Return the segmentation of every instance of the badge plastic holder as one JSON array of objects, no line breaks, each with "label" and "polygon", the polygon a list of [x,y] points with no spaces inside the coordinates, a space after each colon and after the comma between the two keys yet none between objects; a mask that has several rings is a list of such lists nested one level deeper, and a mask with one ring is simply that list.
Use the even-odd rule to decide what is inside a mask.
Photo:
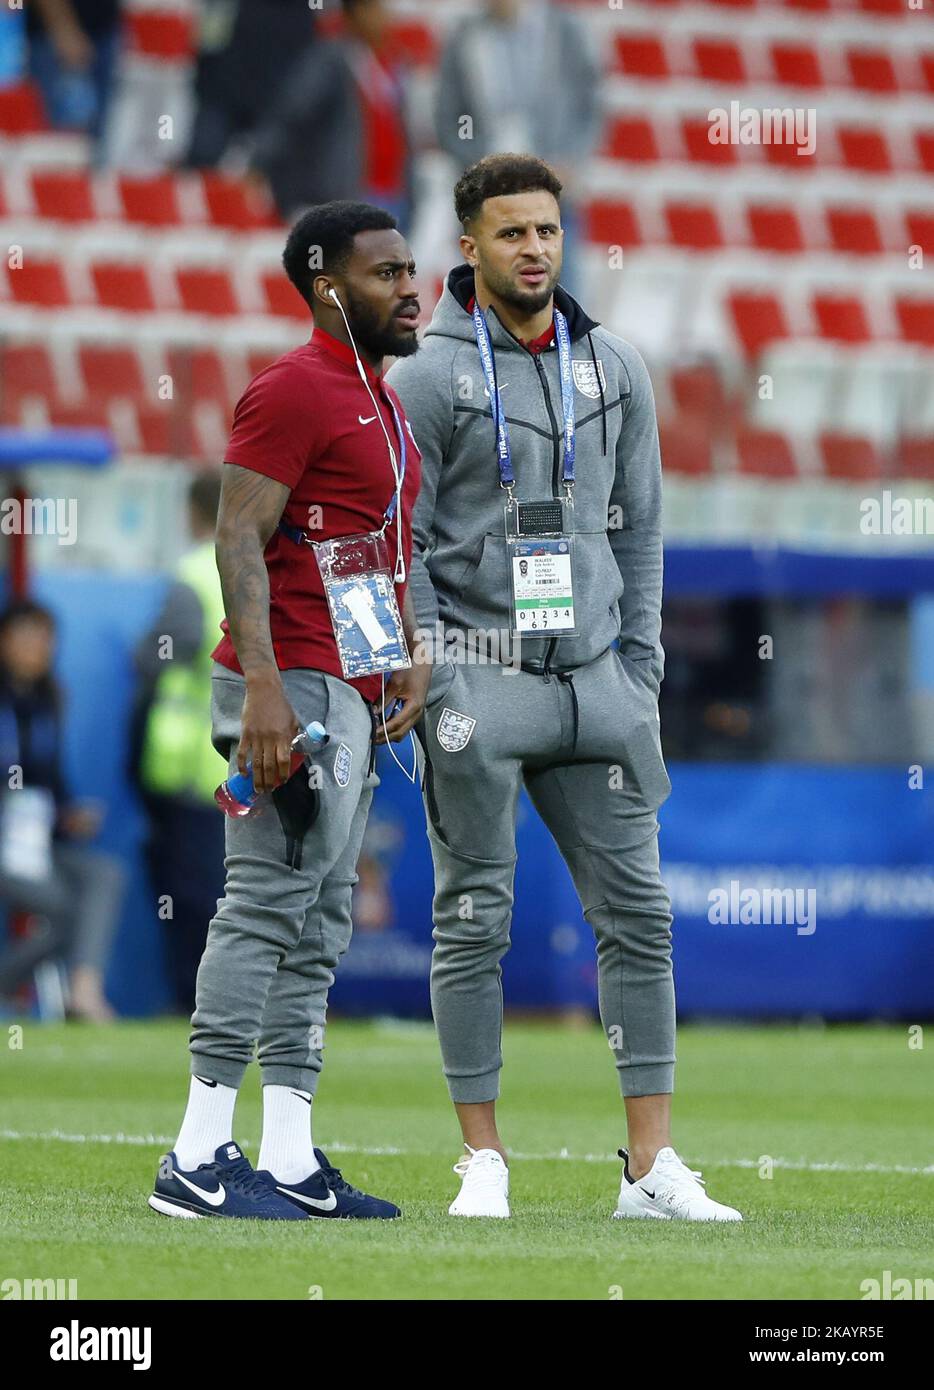
[{"label": "badge plastic holder", "polygon": [[519,637],[574,636],[577,632],[573,584],[573,551],[572,536],[566,524],[566,510],[571,501],[552,498],[537,502],[522,502],[512,499],[505,509],[507,565],[510,578],[512,632]]},{"label": "badge plastic holder", "polygon": [[349,680],[410,668],[411,663],[400,615],[385,536],[380,531],[312,543],[327,600],[343,676]]}]

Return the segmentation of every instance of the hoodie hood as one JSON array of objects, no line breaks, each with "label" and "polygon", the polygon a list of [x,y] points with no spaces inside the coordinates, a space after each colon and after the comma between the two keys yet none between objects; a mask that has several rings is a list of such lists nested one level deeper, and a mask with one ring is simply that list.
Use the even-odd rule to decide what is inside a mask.
[{"label": "hoodie hood", "polygon": [[[474,342],[474,326],[468,306],[475,293],[474,269],[463,263],[449,273],[444,291],[436,307],[429,325],[425,331],[425,336],[436,334]],[[555,304],[567,320],[572,343],[584,338],[600,325],[586,314],[579,304],[558,285],[554,293]],[[505,347],[512,345],[516,348],[525,351],[521,344],[502,324],[495,313],[495,308],[488,311],[496,321],[491,326],[491,335],[496,346]]]}]

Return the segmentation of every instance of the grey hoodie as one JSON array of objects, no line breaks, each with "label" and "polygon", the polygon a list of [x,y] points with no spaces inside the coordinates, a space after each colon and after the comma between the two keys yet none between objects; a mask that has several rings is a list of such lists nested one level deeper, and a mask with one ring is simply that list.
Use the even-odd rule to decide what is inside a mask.
[{"label": "grey hoodie", "polygon": [[[578,636],[522,638],[521,665],[534,671],[569,670],[596,659],[619,637],[622,655],[641,664],[646,680],[657,692],[664,670],[659,626],[662,585],[661,472],[653,393],[645,365],[636,349],[595,323],[559,287],[555,301],[569,321],[575,382],[576,453],[573,516],[573,575]],[[413,518],[413,551],[410,586],[419,626],[497,631],[510,627],[510,592],[504,535],[505,491],[500,487],[496,434],[468,304],[473,294],[473,270],[465,264],[452,271],[418,353],[393,365],[387,377],[401,399],[422,455],[422,483]],[[535,356],[506,330],[491,307],[487,314],[499,388],[508,424],[518,499],[534,500],[563,495],[560,478],[563,453],[562,414],[558,353],[554,346]]]}]

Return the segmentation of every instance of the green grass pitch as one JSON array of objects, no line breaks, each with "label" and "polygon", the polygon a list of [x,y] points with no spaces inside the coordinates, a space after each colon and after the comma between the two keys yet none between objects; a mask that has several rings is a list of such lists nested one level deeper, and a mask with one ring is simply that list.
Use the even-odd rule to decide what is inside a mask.
[{"label": "green grass pitch", "polygon": [[[913,1050],[907,1027],[684,1027],[680,1032],[674,1143],[691,1167],[702,1168],[711,1194],[745,1212],[741,1227],[612,1220],[626,1128],[611,1061],[599,1030],[570,1031],[549,1023],[507,1025],[500,1126],[511,1155],[512,1218],[509,1222],[456,1220],[445,1214],[458,1183],[450,1168],[460,1149],[430,1025],[334,1022],[328,1029],[327,1063],[315,1107],[315,1138],[352,1181],[403,1205],[404,1221],[275,1223],[169,1220],[146,1207],[159,1156],[174,1140],[187,1090],[187,1026],[181,1021],[121,1024],[110,1030],[25,1023],[20,1050],[0,1023],[0,1279],[76,1278],[79,1299],[651,1299],[860,1299],[863,1279],[931,1277],[934,1222],[931,1109],[933,1044]],[[238,1104],[236,1137],[256,1162],[261,1110],[258,1076],[252,1067]],[[773,1159],[772,1177],[759,1176],[762,1156]]]}]

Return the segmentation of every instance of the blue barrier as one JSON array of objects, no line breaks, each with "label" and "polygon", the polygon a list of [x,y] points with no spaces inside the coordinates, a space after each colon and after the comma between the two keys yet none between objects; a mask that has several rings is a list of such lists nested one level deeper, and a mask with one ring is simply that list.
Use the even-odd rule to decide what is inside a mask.
[{"label": "blue barrier", "polygon": [[[930,1017],[934,1012],[934,812],[930,791],[909,789],[908,769],[673,764],[673,793],[661,812],[661,853],[675,908],[675,969],[681,1015],[793,1015]],[[36,592],[57,614],[60,626],[60,668],[67,693],[67,755],[72,779],[93,762],[96,793],[109,805],[99,844],[125,857],[133,878],[107,984],[115,1005],[128,1015],[157,1013],[168,1001],[159,925],[140,855],[145,822],[125,777],[125,742],[134,684],[129,653],[158,610],[165,580],[72,573],[40,575]],[[372,854],[387,876],[395,920],[387,932],[358,931],[333,987],[333,1007],[344,1012],[427,1013],[431,917],[431,865],[419,797],[388,757],[382,756],[370,838]],[[595,996],[594,945],[564,866],[534,811],[523,801],[520,810],[513,947],[504,964],[506,1002],[515,1008],[593,1006]],[[732,884],[772,883],[816,891],[817,929],[808,935],[791,925],[717,925],[708,920],[708,893]]]}]

